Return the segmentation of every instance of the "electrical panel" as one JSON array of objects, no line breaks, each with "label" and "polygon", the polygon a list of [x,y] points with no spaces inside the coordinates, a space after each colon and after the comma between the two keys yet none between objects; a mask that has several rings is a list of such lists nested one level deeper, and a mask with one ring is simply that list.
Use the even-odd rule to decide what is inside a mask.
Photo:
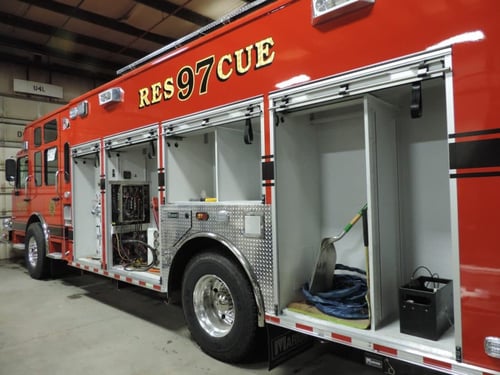
[{"label": "electrical panel", "polygon": [[149,190],[149,184],[112,183],[111,185],[112,213],[112,221],[114,225],[127,224],[133,224],[148,223],[150,219]]}]

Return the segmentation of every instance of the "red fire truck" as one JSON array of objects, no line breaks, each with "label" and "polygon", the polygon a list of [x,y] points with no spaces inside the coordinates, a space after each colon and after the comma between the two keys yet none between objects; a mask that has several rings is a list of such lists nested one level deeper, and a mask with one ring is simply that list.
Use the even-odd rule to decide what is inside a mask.
[{"label": "red fire truck", "polygon": [[[278,0],[258,1],[120,70],[117,78],[25,127],[23,150],[6,163],[7,177],[13,183],[13,217],[3,224],[13,245],[25,248],[27,268],[34,279],[46,277],[54,258],[83,270],[161,292],[182,303],[188,327],[200,348],[223,361],[240,361],[253,351],[259,327],[280,328],[292,335],[273,335],[270,352],[278,358],[305,337],[340,343],[378,356],[448,373],[499,374],[500,368],[500,246],[496,234],[500,226],[500,123],[500,34],[498,1]],[[338,263],[366,272],[363,314],[335,313],[336,302],[330,302],[340,280],[353,272],[332,269]],[[360,207],[365,207],[348,226],[343,225]],[[353,225],[362,216],[364,225]]]}]

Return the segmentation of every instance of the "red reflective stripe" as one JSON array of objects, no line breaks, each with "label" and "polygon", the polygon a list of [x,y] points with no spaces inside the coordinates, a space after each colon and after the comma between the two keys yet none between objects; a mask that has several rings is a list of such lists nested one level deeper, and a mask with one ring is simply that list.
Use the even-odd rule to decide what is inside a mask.
[{"label": "red reflective stripe", "polygon": [[296,323],[296,328],[312,332],[313,331],[313,327],[306,325],[298,323]]},{"label": "red reflective stripe", "polygon": [[109,276],[109,272],[108,271],[104,271],[103,273],[105,276]]},{"label": "red reflective stripe", "polygon": [[153,285],[153,288],[157,290],[161,290],[161,286],[159,285]]},{"label": "red reflective stripe", "polygon": [[126,277],[125,281],[126,279],[126,282],[132,283],[133,281],[133,279],[129,277]]},{"label": "red reflective stripe", "polygon": [[118,280],[120,280],[120,278],[121,278],[119,274],[114,274],[114,278]]},{"label": "red reflective stripe", "polygon": [[272,193],[271,186],[266,186],[265,189],[265,193],[266,197],[265,202],[266,204],[271,205],[272,203]]},{"label": "red reflective stripe", "polygon": [[139,285],[142,286],[146,286],[146,282],[142,281],[139,281]]},{"label": "red reflective stripe", "polygon": [[344,335],[333,333],[331,333],[331,337],[338,340],[350,343],[352,342],[352,338]]},{"label": "red reflective stripe", "polygon": [[278,323],[279,325],[280,321],[280,318],[272,316],[266,315],[266,320],[274,323]]},{"label": "red reflective stripe", "polygon": [[397,350],[392,348],[377,344],[374,344],[373,346],[374,350],[388,354],[396,356],[397,354]]},{"label": "red reflective stripe", "polygon": [[99,271],[99,269],[95,268],[93,268],[93,272],[98,273]]},{"label": "red reflective stripe", "polygon": [[89,270],[91,268],[87,265],[85,265],[84,268],[85,270]]},{"label": "red reflective stripe", "polygon": [[424,364],[430,365],[441,368],[447,369],[451,369],[452,367],[452,365],[450,363],[444,362],[430,358],[426,357],[424,357],[423,360]]}]

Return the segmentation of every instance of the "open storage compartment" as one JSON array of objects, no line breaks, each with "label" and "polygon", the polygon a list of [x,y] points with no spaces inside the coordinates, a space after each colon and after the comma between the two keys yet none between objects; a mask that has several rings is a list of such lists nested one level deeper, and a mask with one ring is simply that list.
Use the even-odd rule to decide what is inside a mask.
[{"label": "open storage compartment", "polygon": [[215,109],[165,123],[167,202],[172,203],[179,202],[222,201],[226,202],[261,201],[261,121],[260,98]]},{"label": "open storage compartment", "polygon": [[[73,202],[74,225],[80,229],[74,233],[74,258],[76,262],[99,269],[105,267],[119,274],[126,274],[145,281],[157,283],[161,277],[157,271],[161,268],[159,252],[158,232],[159,228],[157,205],[158,180],[157,173],[157,130],[155,126],[103,140],[104,149],[101,148],[101,141],[96,141],[88,144],[76,146],[73,150],[73,196],[77,198]],[[106,179],[100,178],[104,168]]]},{"label": "open storage compartment", "polygon": [[161,258],[159,252],[159,244],[155,244],[155,240],[158,236],[159,227],[156,197],[158,191],[157,164],[157,138],[145,142],[140,140],[143,133],[139,133],[135,143],[133,139],[122,144],[121,139],[107,141],[108,148],[105,153],[105,158],[107,175],[106,194],[106,221],[112,224],[107,229],[107,235],[108,251],[107,256],[108,262],[116,271],[132,271],[136,274],[145,273],[151,274],[151,278],[160,278],[157,271],[160,267]]},{"label": "open storage compartment", "polygon": [[[323,101],[321,105],[297,105],[293,110],[277,112],[275,133],[276,175],[276,233],[278,264],[278,306],[287,314],[291,313],[286,306],[304,299],[300,289],[311,277],[322,238],[337,235],[353,215],[364,203],[368,203],[368,230],[369,236],[368,261],[365,256],[361,224],[356,225],[347,235],[335,244],[337,258],[335,262],[364,269],[368,263],[371,312],[370,330],[394,340],[407,340],[410,344],[439,346],[454,356],[455,341],[453,329],[449,329],[437,343],[417,337],[400,333],[399,291],[401,286],[421,274],[413,272],[423,265],[438,277],[452,281],[458,277],[458,270],[451,266],[456,258],[453,247],[450,203],[452,199],[449,177],[445,80],[436,79],[421,82],[424,105],[422,118],[412,118],[410,114],[411,83],[376,91],[348,100]],[[455,295],[454,306],[458,299]]]},{"label": "open storage compartment", "polygon": [[216,197],[215,176],[215,138],[213,130],[193,133],[180,137],[167,138],[166,143],[167,166],[166,170],[167,178],[167,198],[168,202],[182,201],[198,201],[208,197],[212,198]]},{"label": "open storage compartment", "polygon": [[72,196],[77,198],[73,200],[73,226],[79,230],[73,232],[73,255],[75,260],[79,260],[99,266],[101,265],[103,248],[103,240],[101,228],[101,219],[102,205],[101,194],[99,185],[100,177],[100,170],[99,166],[100,154],[100,142],[96,141],[91,143],[78,146],[73,150],[72,165],[72,176],[73,180],[72,189]]}]

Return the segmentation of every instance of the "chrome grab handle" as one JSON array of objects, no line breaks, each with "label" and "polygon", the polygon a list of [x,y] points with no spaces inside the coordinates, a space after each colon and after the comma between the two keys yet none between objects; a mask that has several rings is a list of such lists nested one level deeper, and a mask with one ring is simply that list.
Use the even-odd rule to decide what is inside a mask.
[{"label": "chrome grab handle", "polygon": [[59,170],[58,169],[55,173],[55,188],[56,194],[57,196],[61,195],[59,193],[59,175],[61,171]]},{"label": "chrome grab handle", "polygon": [[31,199],[28,196],[28,184],[32,176],[30,175],[29,175],[25,177],[24,182],[24,191],[25,195],[24,200],[27,201]]}]

